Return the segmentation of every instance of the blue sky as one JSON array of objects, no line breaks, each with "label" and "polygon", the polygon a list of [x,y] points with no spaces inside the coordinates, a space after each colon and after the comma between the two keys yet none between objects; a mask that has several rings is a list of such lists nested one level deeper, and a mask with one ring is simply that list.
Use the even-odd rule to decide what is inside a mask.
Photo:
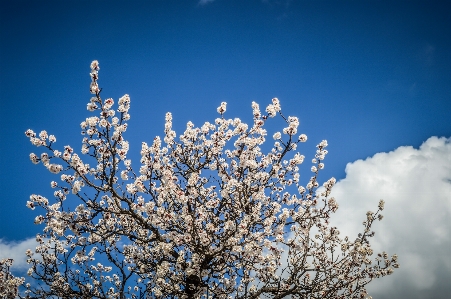
[{"label": "blue sky", "polygon": [[[343,207],[338,221],[352,233],[355,229],[348,221],[359,224],[368,208],[374,209],[380,197],[387,201],[386,218],[375,227],[381,248],[400,254],[401,268],[391,278],[381,279],[372,292],[380,298],[445,298],[450,291],[451,263],[449,252],[451,245],[451,145],[451,5],[446,1],[303,1],[290,0],[139,1],[1,1],[0,5],[0,124],[2,128],[0,148],[0,187],[2,191],[0,216],[0,258],[20,251],[41,228],[32,223],[37,213],[24,207],[30,194],[36,193],[51,197],[50,181],[54,178],[42,167],[32,165],[28,158],[30,152],[41,152],[29,143],[24,133],[28,127],[38,132],[44,129],[57,136],[59,147],[69,144],[77,149],[81,147],[80,122],[90,115],[86,108],[89,97],[89,63],[96,58],[100,63],[100,84],[103,96],[117,99],[125,93],[130,94],[132,107],[127,135],[133,152],[138,155],[141,141],[150,142],[155,135],[162,135],[165,112],[173,112],[175,130],[181,131],[189,119],[198,125],[216,118],[216,109],[223,100],[228,103],[226,116],[251,121],[251,102],[256,101],[264,108],[274,96],[280,99],[283,113],[300,117],[300,132],[308,134],[309,140],[300,150],[308,157],[312,157],[317,143],[326,138],[330,146],[322,179],[337,177],[337,200]],[[283,124],[275,121],[272,129]]]}]

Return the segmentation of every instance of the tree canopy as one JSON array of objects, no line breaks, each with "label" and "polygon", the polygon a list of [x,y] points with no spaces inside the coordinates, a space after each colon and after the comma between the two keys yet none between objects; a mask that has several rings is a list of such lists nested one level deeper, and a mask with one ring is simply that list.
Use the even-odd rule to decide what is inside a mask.
[{"label": "tree canopy", "polygon": [[[374,279],[391,274],[398,266],[396,254],[390,257],[386,252],[374,254],[369,241],[374,234],[370,227],[376,219],[381,220],[384,201],[380,201],[376,212],[367,212],[361,233],[353,238],[342,237],[338,228],[330,225],[330,218],[339,206],[331,191],[336,181],[333,177],[320,185],[317,178],[328,152],[326,139],[319,143],[310,168],[312,175],[302,184],[299,170],[306,157],[297,151],[298,144],[307,141],[306,134],[298,134],[299,119],[294,116],[283,116],[279,99],[274,98],[262,113],[257,103],[252,102],[253,123],[249,125],[236,118],[226,118],[226,102],[217,108],[218,118],[199,127],[188,121],[185,132],[177,136],[172,127],[172,114],[167,112],[163,139],[155,137],[152,144],[142,143],[140,164],[137,168],[127,156],[130,147],[125,137],[129,119],[130,97],[125,95],[119,99],[117,109],[112,98],[102,99],[98,80],[99,64],[94,60],[91,65],[91,91],[93,95],[86,109],[96,114],[85,119],[81,124],[83,139],[80,155],[70,146],[56,149],[56,137],[43,130],[38,134],[29,129],[26,133],[32,144],[46,150],[40,154],[30,154],[31,161],[36,164],[41,163],[51,172],[60,176],[50,184],[55,189],[52,201],[41,195],[31,195],[27,205],[31,209],[39,208],[43,213],[35,218],[35,223],[44,225],[43,231],[35,237],[39,246],[27,251],[30,281],[15,277],[10,272],[11,260],[1,260],[0,294],[5,298],[186,298],[368,298],[365,286]],[[281,117],[287,125],[268,139],[265,123],[275,117]],[[66,201],[69,196],[79,202],[74,206]],[[274,142],[268,151],[262,150],[272,138]]]}]

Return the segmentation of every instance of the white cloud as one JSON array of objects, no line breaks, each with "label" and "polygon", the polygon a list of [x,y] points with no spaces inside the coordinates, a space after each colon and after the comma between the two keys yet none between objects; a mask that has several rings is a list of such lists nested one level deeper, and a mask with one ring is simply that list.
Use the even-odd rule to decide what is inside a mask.
[{"label": "white cloud", "polygon": [[215,0],[200,0],[198,3],[198,5],[205,5],[214,1]]},{"label": "white cloud", "polygon": [[417,149],[410,146],[404,146],[388,153],[379,153],[370,158],[349,163],[346,168],[346,178],[337,183],[332,193],[341,206],[338,212],[332,216],[332,224],[338,227],[344,235],[354,238],[361,230],[366,211],[376,211],[379,199],[384,199],[386,203],[382,222],[376,221],[372,228],[377,232],[372,244],[376,252],[384,250],[391,254],[398,253],[401,267],[391,276],[379,279],[369,284],[368,288],[371,295],[375,298],[448,298],[450,290],[451,266],[451,139],[431,137]]},{"label": "white cloud", "polygon": [[32,249],[33,251],[36,247],[37,243],[35,238],[31,238],[21,241],[7,242],[1,239],[0,240],[0,259],[8,258],[12,258],[14,261],[12,268],[14,270],[25,270],[29,268],[26,261],[26,257],[25,253],[27,249]]}]

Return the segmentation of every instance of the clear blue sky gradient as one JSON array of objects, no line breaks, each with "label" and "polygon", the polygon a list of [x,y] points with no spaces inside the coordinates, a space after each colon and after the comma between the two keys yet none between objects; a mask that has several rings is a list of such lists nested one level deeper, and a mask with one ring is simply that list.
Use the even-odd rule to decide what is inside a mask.
[{"label": "clear blue sky gradient", "polygon": [[[251,101],[257,101],[263,110],[274,96],[280,99],[283,113],[300,117],[300,132],[309,135],[308,144],[300,148],[308,158],[313,155],[317,142],[328,139],[329,152],[322,178],[326,181],[331,175],[341,180],[347,163],[406,145],[417,147],[431,136],[451,137],[451,8],[448,1],[305,1],[217,0],[202,6],[196,1],[0,1],[0,109],[1,113],[0,174],[1,201],[0,218],[0,238],[9,241],[31,237],[43,228],[32,223],[37,213],[26,208],[25,204],[30,194],[37,193],[52,198],[49,182],[57,179],[41,166],[32,165],[28,157],[30,152],[42,152],[30,144],[24,134],[29,127],[37,132],[44,129],[56,136],[58,149],[69,143],[78,151],[81,147],[80,122],[92,115],[85,109],[89,99],[89,63],[96,58],[101,67],[99,84],[103,89],[102,96],[117,99],[127,92],[131,97],[131,118],[126,136],[131,142],[130,155],[139,155],[141,141],[152,142],[154,135],[162,135],[165,112],[172,111],[176,131],[181,132],[189,119],[198,125],[216,118],[216,109],[223,100],[229,103],[226,116],[251,121]],[[275,121],[272,125],[281,127],[282,123]]]}]

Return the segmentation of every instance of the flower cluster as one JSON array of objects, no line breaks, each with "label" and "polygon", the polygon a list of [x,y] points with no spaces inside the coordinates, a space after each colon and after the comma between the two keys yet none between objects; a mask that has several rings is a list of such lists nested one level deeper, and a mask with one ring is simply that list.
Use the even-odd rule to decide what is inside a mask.
[{"label": "flower cluster", "polygon": [[[53,148],[56,139],[43,131],[38,137],[29,129],[26,134],[34,145],[48,148],[48,153],[29,155],[34,164],[41,162],[53,173],[63,172],[60,183],[53,181],[55,203],[40,195],[32,195],[26,206],[30,208],[40,207],[46,212],[35,218],[35,223],[44,225],[43,234],[37,235],[38,248],[26,252],[30,266],[29,275],[41,282],[39,287],[27,287],[25,294],[37,299],[53,296],[68,298],[136,298],[143,296],[158,298],[221,298],[295,297],[300,298],[362,298],[367,296],[364,286],[375,278],[391,274],[398,265],[396,255],[389,259],[385,252],[373,262],[369,240],[374,234],[370,229],[374,219],[381,219],[382,201],[377,212],[367,214],[363,231],[353,243],[329,223],[330,216],[338,209],[338,202],[329,195],[336,181],[333,177],[323,184],[323,191],[319,192],[318,174],[324,168],[327,140],[318,144],[311,168],[313,175],[303,186],[299,169],[306,158],[297,151],[298,144],[307,140],[305,133],[298,136],[298,117],[282,115],[280,101],[275,97],[262,114],[257,103],[252,102],[253,124],[249,125],[236,118],[225,118],[226,102],[221,103],[217,110],[221,117],[198,127],[188,121],[185,131],[178,137],[172,126],[172,113],[166,113],[163,139],[157,136],[150,143],[142,142],[140,168],[133,169],[131,160],[127,158],[129,144],[124,138],[129,118],[130,98],[127,94],[119,99],[118,107],[114,109],[114,99],[101,99],[98,78],[99,63],[95,60],[91,65],[91,92],[95,95],[88,105],[88,111],[98,111],[98,115],[86,118],[81,124],[83,137],[81,152],[94,166],[85,163],[72,147],[66,145],[61,152]],[[286,121],[287,127],[273,135],[274,145],[267,153],[262,150],[268,133],[264,126],[267,120],[278,115]],[[78,203],[65,201],[71,190]]]},{"label": "flower cluster", "polygon": [[266,109],[266,113],[267,112],[269,117],[273,117],[276,116],[277,112],[279,112],[281,111],[281,107],[278,99],[277,98],[273,98],[272,100],[272,104],[269,104]]},{"label": "flower cluster", "polygon": [[19,278],[20,277],[15,277],[11,274],[10,269],[13,263],[13,259],[2,259],[0,262],[0,296],[3,298],[15,298],[18,294],[19,286],[23,284],[25,280],[23,277]]}]

